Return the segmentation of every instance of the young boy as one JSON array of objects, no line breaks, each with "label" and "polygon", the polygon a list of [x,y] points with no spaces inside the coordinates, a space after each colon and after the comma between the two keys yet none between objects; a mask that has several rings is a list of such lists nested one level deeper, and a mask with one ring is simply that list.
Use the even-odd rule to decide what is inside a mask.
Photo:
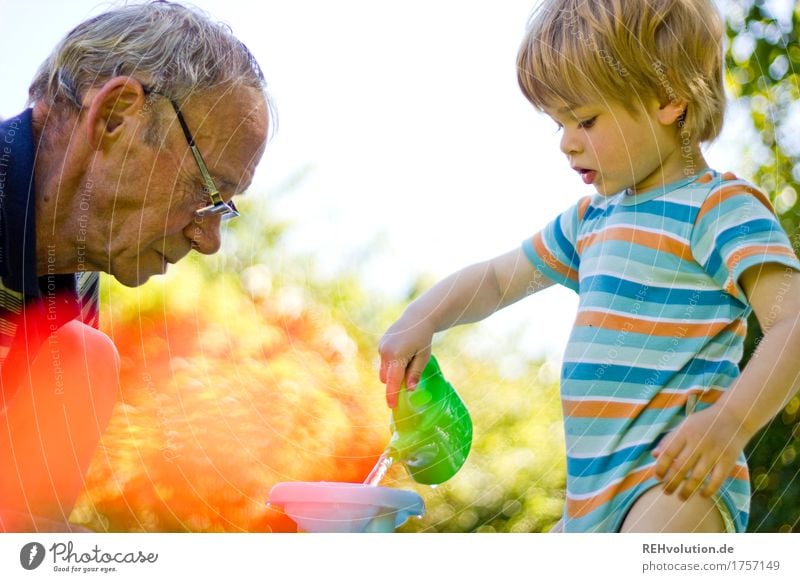
[{"label": "young boy", "polygon": [[[516,250],[450,275],[413,302],[380,341],[381,380],[386,383],[388,404],[394,406],[402,382],[413,390],[429,357],[432,334],[455,325],[478,321],[499,309],[557,282],[579,293],[578,312],[564,357],[561,386],[567,449],[567,491],[562,526],[566,532],[700,532],[745,531],[751,490],[743,447],[787,403],[797,389],[800,366],[800,265],[764,194],[735,176],[709,169],[699,147],[719,134],[724,108],[721,47],[722,23],[710,0],[545,0],[532,18],[518,57],[519,85],[532,104],[555,120],[563,133],[560,146],[570,165],[598,193],[583,198]],[[754,358],[739,375],[747,315],[753,309],[765,334]]]}]

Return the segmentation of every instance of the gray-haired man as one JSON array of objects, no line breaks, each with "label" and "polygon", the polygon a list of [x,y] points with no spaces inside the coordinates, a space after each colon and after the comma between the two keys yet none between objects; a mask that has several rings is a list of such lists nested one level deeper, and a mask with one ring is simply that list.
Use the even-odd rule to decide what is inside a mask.
[{"label": "gray-haired man", "polygon": [[220,221],[238,214],[231,198],[248,187],[265,146],[270,116],[263,75],[251,53],[226,28],[194,10],[164,1],[112,9],[79,25],[65,37],[39,69],[29,91],[32,108],[0,124],[0,472],[0,531],[67,530],[70,511],[82,488],[84,473],[110,416],[118,388],[118,355],[110,339],[97,330],[97,271],[109,273],[126,286],[138,286],[194,250],[211,255],[220,247]]}]

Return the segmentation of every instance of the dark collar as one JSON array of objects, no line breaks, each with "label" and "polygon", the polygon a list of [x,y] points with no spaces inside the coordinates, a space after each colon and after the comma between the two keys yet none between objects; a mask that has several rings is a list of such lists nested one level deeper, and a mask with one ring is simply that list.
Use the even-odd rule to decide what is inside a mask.
[{"label": "dark collar", "polygon": [[5,286],[28,296],[37,297],[41,295],[37,275],[34,184],[34,146],[31,108],[21,114],[0,123],[0,275]]}]

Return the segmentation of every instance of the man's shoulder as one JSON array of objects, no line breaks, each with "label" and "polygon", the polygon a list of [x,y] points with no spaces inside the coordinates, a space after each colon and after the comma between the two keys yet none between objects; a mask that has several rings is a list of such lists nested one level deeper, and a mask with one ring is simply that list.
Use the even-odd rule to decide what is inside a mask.
[{"label": "man's shoulder", "polygon": [[[32,108],[27,108],[18,115],[5,119],[0,116],[0,134],[3,134],[3,137],[11,140],[26,129],[30,128],[32,121]],[[6,146],[10,142],[4,142]]]}]

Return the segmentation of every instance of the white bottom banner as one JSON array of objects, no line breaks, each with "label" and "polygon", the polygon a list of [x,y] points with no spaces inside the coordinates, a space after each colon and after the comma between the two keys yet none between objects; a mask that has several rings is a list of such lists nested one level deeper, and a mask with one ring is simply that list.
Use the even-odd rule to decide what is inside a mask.
[{"label": "white bottom banner", "polygon": [[715,580],[800,581],[800,538],[793,534],[742,534],[738,535],[622,534],[293,534],[0,534],[0,581],[64,580],[129,581],[182,579],[191,574],[202,580],[340,580],[374,582],[505,580],[579,579],[624,581],[643,580]]}]

